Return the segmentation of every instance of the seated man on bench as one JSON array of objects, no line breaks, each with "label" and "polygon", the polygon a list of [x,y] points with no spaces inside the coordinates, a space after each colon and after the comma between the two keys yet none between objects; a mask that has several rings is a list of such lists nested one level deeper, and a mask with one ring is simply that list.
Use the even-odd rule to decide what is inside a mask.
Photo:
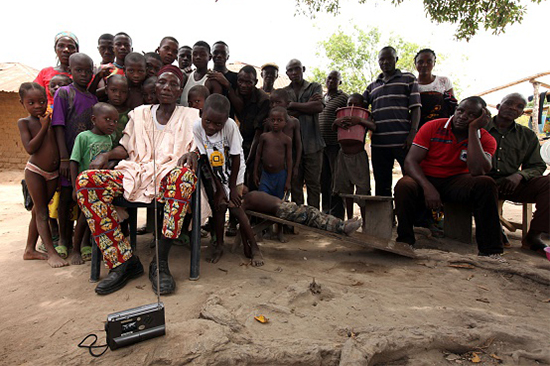
[{"label": "seated man on bench", "polygon": [[485,128],[496,140],[498,147],[492,161],[493,166],[488,175],[495,179],[499,188],[499,198],[516,202],[529,203],[536,203],[536,209],[527,234],[522,241],[522,248],[540,253],[544,256],[546,244],[540,238],[542,232],[548,233],[550,224],[549,212],[550,200],[550,176],[542,176],[547,167],[540,154],[540,145],[537,135],[527,127],[522,126],[514,121],[522,115],[527,102],[521,94],[514,93],[506,96],[502,99],[501,103],[497,105],[498,113]]},{"label": "seated man on bench", "polygon": [[496,150],[496,140],[483,128],[490,120],[490,115],[482,98],[475,96],[464,99],[458,106],[455,115],[448,119],[436,119],[425,124],[417,134],[405,161],[406,176],[399,180],[395,188],[395,206],[398,222],[396,241],[414,245],[415,241],[413,226],[418,210],[424,207],[435,210],[440,209],[443,202],[455,202],[466,203],[472,206],[476,227],[476,238],[480,256],[485,256],[500,262],[507,262],[501,257],[503,246],[498,211],[498,198],[497,185],[493,179],[485,175],[491,170],[491,159]]},{"label": "seated man on bench", "polygon": [[[95,293],[102,295],[109,294],[122,288],[130,279],[141,276],[144,272],[142,264],[132,251],[130,244],[120,230],[119,219],[112,202],[115,197],[123,195],[128,201],[149,203],[156,199],[164,204],[164,215],[162,233],[159,242],[159,252],[160,294],[174,293],[175,283],[168,266],[168,255],[173,239],[178,238],[180,234],[197,178],[193,170],[184,166],[195,167],[197,158],[192,129],[193,122],[199,118],[199,110],[175,105],[182,92],[183,75],[180,69],[174,66],[166,65],[160,70],[155,89],[160,104],[139,106],[129,113],[129,120],[124,130],[119,146],[109,152],[98,155],[90,165],[90,169],[81,173],[77,178],[76,185],[78,204],[86,218],[92,234],[110,271],[107,277],[96,286]],[[156,260],[152,259],[149,269],[149,275],[154,291],[157,292]],[[110,160],[121,160],[113,171],[106,169]]]},{"label": "seated man on bench", "polygon": [[297,223],[319,229],[341,234],[350,235],[358,229],[361,225],[361,221],[357,218],[345,221],[328,214],[323,213],[313,206],[305,205],[297,205],[296,203],[283,201],[279,198],[260,191],[253,191],[244,195],[242,207],[246,210],[249,210],[265,214],[274,216],[281,219]]}]

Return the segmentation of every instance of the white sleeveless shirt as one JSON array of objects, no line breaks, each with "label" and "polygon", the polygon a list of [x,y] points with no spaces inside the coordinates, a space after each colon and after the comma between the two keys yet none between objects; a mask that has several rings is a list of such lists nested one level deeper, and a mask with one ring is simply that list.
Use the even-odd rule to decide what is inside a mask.
[{"label": "white sleeveless shirt", "polygon": [[207,75],[205,73],[204,77],[197,81],[196,81],[194,76],[196,71],[197,70],[193,70],[188,76],[187,82],[186,83],[183,89],[182,94],[180,98],[179,104],[188,107],[188,93],[191,88],[196,85],[205,85],[207,79]]}]

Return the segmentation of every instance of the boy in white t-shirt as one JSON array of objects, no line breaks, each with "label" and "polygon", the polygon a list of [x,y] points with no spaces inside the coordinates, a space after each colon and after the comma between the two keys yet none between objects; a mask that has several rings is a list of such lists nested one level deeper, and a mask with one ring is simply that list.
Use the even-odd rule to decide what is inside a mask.
[{"label": "boy in white t-shirt", "polygon": [[228,117],[230,108],[229,99],[219,94],[212,94],[205,101],[200,120],[196,121],[193,127],[195,142],[201,155],[207,155],[214,176],[215,192],[213,207],[213,216],[217,242],[212,245],[212,257],[208,260],[213,263],[218,262],[223,253],[223,239],[226,208],[229,208],[232,215],[238,219],[245,255],[250,258],[253,266],[262,266],[264,262],[246,214],[241,206],[242,190],[244,181],[245,163],[242,145],[243,140],[238,127],[234,120]]}]

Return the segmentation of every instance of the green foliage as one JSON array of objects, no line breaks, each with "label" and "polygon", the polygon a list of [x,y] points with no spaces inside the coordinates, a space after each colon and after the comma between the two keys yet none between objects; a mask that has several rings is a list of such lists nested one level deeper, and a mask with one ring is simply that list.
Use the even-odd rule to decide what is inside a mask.
[{"label": "green foliage", "polygon": [[[440,23],[449,23],[459,25],[454,35],[458,39],[470,40],[479,30],[480,26],[497,34],[503,33],[506,27],[517,22],[521,23],[526,11],[526,3],[539,3],[543,0],[423,0],[424,8],[427,15],[432,21]],[[335,15],[339,13],[340,5],[340,0],[296,0],[297,13],[298,12],[314,17],[316,13],[322,12],[331,13]],[[397,6],[406,0],[386,0]],[[362,5],[368,0],[356,0]]]},{"label": "green foliage", "polygon": [[387,43],[382,43],[381,34],[378,28],[369,28],[366,32],[355,25],[353,34],[347,34],[340,28],[325,41],[318,42],[320,51],[316,54],[327,59],[326,67],[313,69],[312,72],[314,80],[324,85],[328,73],[332,70],[339,70],[342,75],[342,90],[348,93],[358,92],[362,93],[370,82],[376,79],[380,72],[378,64],[378,51],[386,45],[391,45],[396,49],[398,57],[397,68],[406,71],[414,71],[414,56],[421,47],[414,43],[407,42],[398,36],[392,35]]}]

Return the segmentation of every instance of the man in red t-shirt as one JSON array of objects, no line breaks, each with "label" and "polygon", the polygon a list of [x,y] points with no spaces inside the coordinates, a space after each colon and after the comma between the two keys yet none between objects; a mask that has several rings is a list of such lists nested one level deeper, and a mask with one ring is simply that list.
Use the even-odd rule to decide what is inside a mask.
[{"label": "man in red t-shirt", "polygon": [[419,208],[425,207],[435,210],[440,209],[443,202],[458,202],[471,204],[476,225],[476,239],[480,256],[487,256],[502,262],[501,254],[503,249],[497,204],[498,198],[498,190],[495,181],[486,175],[492,168],[491,160],[497,146],[495,139],[483,128],[490,120],[490,113],[485,109],[486,104],[481,97],[470,97],[463,100],[458,106],[454,116],[448,119],[439,119],[428,122],[418,132],[405,161],[405,175],[395,186],[395,203],[398,222],[396,241],[414,245],[415,241],[413,226]]}]

